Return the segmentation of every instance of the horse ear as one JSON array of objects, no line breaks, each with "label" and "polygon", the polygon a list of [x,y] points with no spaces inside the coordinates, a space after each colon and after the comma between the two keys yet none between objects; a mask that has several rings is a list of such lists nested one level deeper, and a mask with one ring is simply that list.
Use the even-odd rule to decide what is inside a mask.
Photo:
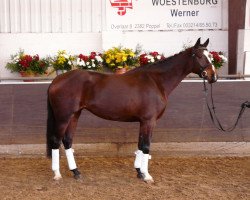
[{"label": "horse ear", "polygon": [[196,48],[198,48],[200,46],[200,42],[201,38],[199,38],[194,46]]},{"label": "horse ear", "polygon": [[209,43],[209,37],[203,45],[205,47],[207,47]]}]

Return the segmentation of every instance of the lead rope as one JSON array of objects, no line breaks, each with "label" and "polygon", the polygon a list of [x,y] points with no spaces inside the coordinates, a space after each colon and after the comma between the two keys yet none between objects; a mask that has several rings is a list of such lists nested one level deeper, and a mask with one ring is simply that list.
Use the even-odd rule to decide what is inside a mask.
[{"label": "lead rope", "polygon": [[246,107],[250,108],[250,102],[246,101],[247,102],[242,103],[241,108],[235,123],[233,126],[227,129],[223,128],[223,127],[220,122],[216,114],[214,103],[213,97],[212,84],[211,85],[211,92],[210,96],[211,100],[212,108],[210,108],[208,98],[208,91],[206,86],[205,79],[203,79],[204,91],[205,92],[206,104],[209,111],[210,117],[215,127],[219,130],[225,132],[229,132],[233,131],[236,127],[245,110]]}]

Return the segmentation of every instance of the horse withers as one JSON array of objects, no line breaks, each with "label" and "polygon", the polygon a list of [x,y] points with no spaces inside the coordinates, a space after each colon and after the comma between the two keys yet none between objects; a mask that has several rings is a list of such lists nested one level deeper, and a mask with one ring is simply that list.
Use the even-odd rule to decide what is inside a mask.
[{"label": "horse withers", "polygon": [[83,109],[87,110],[99,117],[110,120],[129,122],[139,122],[140,124],[138,147],[136,154],[134,165],[138,177],[147,182],[153,182],[153,178],[148,171],[148,165],[150,146],[153,130],[158,119],[162,116],[167,104],[168,96],[187,75],[192,72],[207,80],[210,84],[216,82],[217,78],[215,68],[212,64],[207,49],[209,39],[203,44],[200,43],[199,38],[194,46],[161,61],[131,70],[124,74],[120,75],[99,73],[98,72],[79,70],[74,70],[58,76],[54,79],[48,89],[48,109],[47,132],[47,155],[52,158],[52,169],[55,175],[53,179],[57,180],[61,178],[59,167],[59,148],[62,141],[65,150],[69,168],[73,173],[76,179],[80,178],[80,174],[75,161],[72,148],[72,142],[78,119]]}]

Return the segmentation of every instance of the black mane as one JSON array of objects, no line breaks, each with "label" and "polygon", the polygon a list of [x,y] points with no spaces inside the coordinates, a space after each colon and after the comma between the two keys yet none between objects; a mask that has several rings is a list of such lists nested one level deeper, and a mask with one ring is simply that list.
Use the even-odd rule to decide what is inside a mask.
[{"label": "black mane", "polygon": [[166,58],[155,62],[153,63],[145,64],[147,65],[137,67],[129,71],[129,72],[131,71],[132,72],[144,70],[151,70],[158,69],[159,67],[159,65],[163,65],[166,67],[164,67],[165,69],[170,67],[172,66],[168,64],[173,60],[173,59],[182,54],[183,54],[188,51],[191,51],[192,48],[187,48],[189,49],[186,49],[180,52]]}]

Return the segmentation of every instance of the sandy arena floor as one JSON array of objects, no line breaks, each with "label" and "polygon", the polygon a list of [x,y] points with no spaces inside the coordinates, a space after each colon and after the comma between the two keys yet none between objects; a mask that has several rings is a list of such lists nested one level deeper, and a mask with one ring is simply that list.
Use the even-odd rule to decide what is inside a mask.
[{"label": "sandy arena floor", "polygon": [[45,199],[55,199],[62,200],[66,199],[111,200],[121,199],[128,200],[138,199],[142,200],[147,199],[163,200],[176,199],[184,200],[199,199],[220,200],[229,199],[231,200],[250,199],[250,157],[226,157],[222,158],[208,157],[166,157],[162,158],[155,156],[150,162],[150,171],[155,180],[155,184],[147,184],[136,178],[136,174],[133,168],[133,158],[95,157],[76,157],[78,166],[82,173],[83,177],[79,182],[72,178],[71,172],[69,172],[65,158],[61,158],[61,172],[63,176],[62,180],[58,182],[52,180],[53,175],[50,169],[50,160],[43,158],[0,158],[0,199],[20,199],[24,200]]}]

